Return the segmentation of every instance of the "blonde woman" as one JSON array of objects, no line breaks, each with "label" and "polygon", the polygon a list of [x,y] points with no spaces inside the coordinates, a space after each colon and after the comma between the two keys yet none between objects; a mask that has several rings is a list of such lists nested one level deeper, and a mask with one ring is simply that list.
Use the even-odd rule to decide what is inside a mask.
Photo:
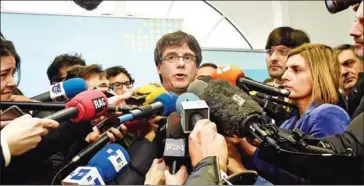
[{"label": "blonde woman", "polygon": [[[350,121],[348,114],[340,107],[336,105],[338,101],[338,95],[340,71],[338,60],[331,48],[325,45],[319,44],[305,44],[290,51],[286,65],[286,70],[282,77],[284,88],[291,92],[289,98],[293,100],[297,105],[298,109],[292,113],[290,118],[279,127],[293,130],[298,129],[304,133],[320,138],[330,135],[343,133]],[[299,179],[291,179],[296,176],[290,174],[260,160],[257,156],[258,149],[250,144],[244,139],[240,143],[241,150],[248,156],[251,157],[248,167],[250,169],[256,169],[258,173],[274,184],[299,184],[301,183],[291,182]]]},{"label": "blonde woman", "polygon": [[330,47],[320,44],[306,44],[291,51],[287,63],[287,70],[282,76],[284,88],[291,92],[290,97],[297,105],[298,111],[289,119],[282,124],[281,128],[294,129],[298,129],[307,134],[317,137],[322,137],[343,132],[350,121],[348,114],[343,109],[335,105],[339,102],[338,88],[339,90],[340,66],[337,58]]}]

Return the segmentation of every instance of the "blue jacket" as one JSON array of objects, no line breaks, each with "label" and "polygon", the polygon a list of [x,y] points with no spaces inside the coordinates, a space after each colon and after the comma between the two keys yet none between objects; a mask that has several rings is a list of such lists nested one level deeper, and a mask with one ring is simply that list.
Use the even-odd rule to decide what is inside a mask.
[{"label": "blue jacket", "polygon": [[[335,105],[329,104],[324,104],[318,105],[314,103],[310,105],[310,106],[301,117],[300,117],[298,112],[294,112],[292,117],[285,121],[280,127],[288,129],[300,129],[303,133],[308,134],[315,137],[321,138],[329,135],[343,133],[350,122],[350,119],[347,113],[340,107]],[[274,184],[300,184],[291,182],[291,181],[295,181],[298,179],[294,179],[292,175],[283,170],[276,167],[262,160],[257,157],[259,149],[258,147],[250,162],[253,167],[250,168],[256,169],[258,173]]]}]

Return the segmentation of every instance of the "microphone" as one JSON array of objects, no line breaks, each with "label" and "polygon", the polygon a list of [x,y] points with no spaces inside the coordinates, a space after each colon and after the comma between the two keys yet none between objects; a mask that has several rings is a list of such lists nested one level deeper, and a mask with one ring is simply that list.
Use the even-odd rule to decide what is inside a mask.
[{"label": "microphone", "polygon": [[[149,117],[154,114],[166,113],[170,113],[175,111],[175,107],[170,106],[170,104],[176,104],[172,102],[175,98],[176,97],[172,96],[176,94],[166,93],[164,93],[155,100],[159,100],[149,105],[145,105],[138,107],[135,109],[129,111],[129,113],[125,114],[124,115],[119,117],[120,123],[122,123],[136,119],[147,117]],[[102,147],[109,142],[109,137],[105,134],[104,133],[99,139],[92,143],[82,150],[73,158],[72,159],[69,164],[75,163],[79,161],[81,158],[89,156],[89,154],[92,154],[99,150]],[[120,126],[115,129],[121,130]],[[167,97],[165,94],[168,94]]]},{"label": "microphone", "polygon": [[1,101],[0,104],[1,105],[0,107],[1,109],[5,109],[9,108],[14,105],[20,108],[20,109],[33,110],[53,111],[57,111],[61,110],[65,108],[65,104],[63,103],[57,103],[39,102],[23,102],[5,101]]},{"label": "microphone", "polygon": [[199,98],[200,96],[200,94],[206,89],[208,85],[207,81],[197,80],[196,80],[191,83],[190,84],[187,89],[187,93],[188,92],[192,93],[198,96]]},{"label": "microphone", "polygon": [[[162,102],[165,108],[164,107],[164,112],[161,113],[161,116],[168,116],[168,114],[176,110],[176,101],[178,97],[178,95],[174,93],[170,92],[163,93],[159,92],[160,93],[157,98],[154,98],[157,94],[152,95],[152,97],[150,97],[154,99],[154,102]],[[125,125],[128,129],[128,131],[135,131],[145,126],[146,121],[145,123],[143,120],[127,120],[129,121],[125,121]],[[124,112],[127,113],[129,112]]]},{"label": "microphone", "polygon": [[124,148],[118,144],[113,143],[107,145],[103,148],[94,156],[92,158],[88,163],[88,167],[79,167],[75,170],[62,181],[62,185],[70,185],[68,184],[77,185],[101,185],[99,184],[105,185],[104,181],[105,182],[109,182],[115,179],[115,177],[125,170],[130,161],[129,156],[125,148]]},{"label": "microphone", "polygon": [[[5,101],[1,101],[0,103],[0,107],[1,109],[5,109],[9,108],[14,105],[20,108],[21,109],[33,110],[52,111],[58,111],[64,109],[65,109],[66,105],[65,103],[59,103],[39,102],[21,102]],[[136,108],[138,106],[132,105],[120,105],[122,106],[109,105],[108,108],[107,112],[127,112],[131,110]]]},{"label": "microphone", "polygon": [[159,84],[155,83],[150,83],[148,84],[137,88],[133,91],[133,95],[130,97],[140,102],[141,104],[146,105],[153,103],[153,102],[155,99],[156,98],[162,94],[167,92],[164,88],[164,87]]},{"label": "microphone", "polygon": [[227,65],[228,66],[221,66],[216,69],[217,70],[213,72],[212,77],[214,79],[220,79],[225,80],[245,90],[254,90],[275,96],[279,96],[288,97],[290,94],[289,90],[281,89],[272,86],[266,85],[257,81],[251,80],[244,77],[245,75],[243,71],[239,68],[235,66],[231,66]]},{"label": "microphone", "polygon": [[62,101],[66,100],[67,101],[77,95],[77,94],[87,90],[87,85],[84,79],[80,78],[72,78],[74,79],[65,80],[67,81],[57,83],[51,86],[49,91],[33,97],[29,99],[31,99],[36,100],[44,102],[57,101]]},{"label": "microphone", "polygon": [[164,150],[163,154],[163,158],[170,167],[170,171],[174,176],[179,169],[180,165],[185,158],[186,156],[187,149],[186,134],[185,134],[181,125],[181,118],[178,112],[173,112],[168,116],[167,121],[166,136]]},{"label": "microphone", "polygon": [[192,93],[186,92],[179,96],[176,103],[176,109],[182,119],[181,122],[182,127],[185,133],[190,133],[193,129],[197,121],[203,119],[209,119],[209,115],[210,111],[208,106],[205,101],[201,100],[199,97]]},{"label": "microphone", "polygon": [[[246,136],[246,127],[242,125],[243,119],[252,114],[257,113],[263,115],[263,110],[258,103],[255,102],[250,96],[240,89],[232,85],[228,82],[223,80],[211,80],[205,90],[201,91],[199,94],[201,99],[205,101],[209,107],[211,116],[211,120],[215,122],[219,131],[223,134],[228,136],[237,135],[244,137]],[[194,86],[198,86],[198,82]]]},{"label": "microphone", "polygon": [[70,101],[66,104],[65,109],[59,111],[50,115],[44,118],[49,119],[55,120],[59,122],[69,119],[71,119],[71,121],[76,123],[82,121],[88,121],[93,119],[106,113],[108,105],[106,97],[104,93],[98,90],[89,90],[82,92],[76,96]]},{"label": "microphone", "polygon": [[86,9],[88,11],[96,9],[103,0],[73,0],[75,4],[76,4],[82,8]]}]

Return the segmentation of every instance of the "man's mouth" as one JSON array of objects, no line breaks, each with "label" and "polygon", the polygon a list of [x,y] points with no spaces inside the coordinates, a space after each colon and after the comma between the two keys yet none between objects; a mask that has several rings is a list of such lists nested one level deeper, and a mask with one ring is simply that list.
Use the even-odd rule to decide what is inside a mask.
[{"label": "man's mouth", "polygon": [[182,79],[186,77],[187,77],[187,75],[180,73],[176,74],[173,76],[178,79]]},{"label": "man's mouth", "polygon": [[270,68],[282,68],[279,66],[275,65],[271,65]]}]

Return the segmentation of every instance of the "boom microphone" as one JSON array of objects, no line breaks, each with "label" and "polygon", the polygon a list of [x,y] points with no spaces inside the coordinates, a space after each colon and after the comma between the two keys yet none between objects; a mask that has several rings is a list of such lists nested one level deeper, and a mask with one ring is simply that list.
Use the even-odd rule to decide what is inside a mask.
[{"label": "boom microphone", "polygon": [[282,89],[277,88],[272,86],[266,85],[257,81],[251,80],[243,77],[245,76],[245,75],[243,71],[239,68],[235,66],[230,66],[226,65],[228,66],[221,66],[216,69],[217,70],[213,72],[212,77],[214,79],[220,79],[225,80],[245,90],[248,89],[249,91],[254,90],[275,96],[279,96],[288,97],[290,93],[288,90]]},{"label": "boom microphone", "polygon": [[[247,94],[243,91],[237,87],[233,86],[228,82],[223,80],[211,80],[208,84],[206,89],[199,93],[201,99],[205,100],[210,109],[210,114],[211,120],[215,122],[219,131],[223,134],[230,136],[235,135],[242,134],[239,136],[246,136],[246,132],[241,129],[247,129],[242,124],[243,119],[247,116],[255,113],[262,114],[262,108]],[[198,84],[196,82],[195,86]]]},{"label": "boom microphone", "polygon": [[87,90],[87,85],[84,79],[80,78],[72,78],[74,79],[65,80],[67,81],[57,83],[51,86],[49,91],[33,97],[29,99],[31,99],[36,100],[44,102],[57,101],[67,101],[83,91]]},{"label": "boom microphone", "polygon": [[242,90],[237,87],[233,86],[229,82],[222,80],[211,80],[208,84],[207,88],[200,94],[200,98],[206,101],[210,108],[211,114],[211,121],[215,122],[220,133],[226,136],[232,136],[236,135],[242,138],[249,135],[266,142],[277,149],[281,149],[280,148],[275,140],[271,138],[269,131],[266,131],[262,124],[270,123],[268,118],[262,114],[263,109],[247,94]]},{"label": "boom microphone", "polygon": [[96,9],[103,0],[73,0],[75,4],[76,4],[81,7],[87,10],[88,11]]}]

